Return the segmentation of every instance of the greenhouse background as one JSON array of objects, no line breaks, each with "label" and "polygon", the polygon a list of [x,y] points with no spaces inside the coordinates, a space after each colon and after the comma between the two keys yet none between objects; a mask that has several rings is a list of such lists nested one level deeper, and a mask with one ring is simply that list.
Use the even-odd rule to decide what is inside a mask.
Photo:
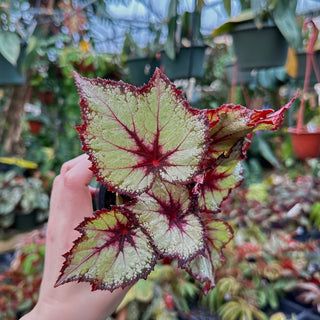
[{"label": "greenhouse background", "polygon": [[[118,262],[118,256],[128,258],[126,249],[134,243],[136,252],[141,248],[132,240],[137,233],[149,245],[142,249],[153,257],[148,262],[142,254],[137,264],[146,261],[140,276],[131,281],[118,280],[125,286],[128,282],[133,285],[117,309],[105,316],[105,320],[194,319],[245,320],[320,320],[320,0],[115,0],[0,0],[0,320],[19,319],[33,309],[37,302],[44,269],[51,192],[64,163],[85,153],[90,154],[94,176],[89,186],[93,189],[92,208],[79,229],[106,243],[99,247],[106,264],[112,259],[129,275],[132,265]],[[88,221],[94,221],[101,226],[103,218],[121,216],[117,221],[120,232],[112,239],[118,251],[114,258],[107,242],[88,227]],[[76,288],[78,284],[71,280],[85,278],[80,267],[73,274],[60,278]],[[107,279],[90,280],[92,287],[114,288]],[[100,114],[100,104],[89,99],[98,91],[102,102],[108,110]],[[128,102],[133,95],[145,109],[141,112]],[[163,103],[151,104],[154,89]],[[70,251],[77,258],[79,242],[87,238],[83,236]],[[132,171],[121,177],[123,160]],[[93,263],[85,273],[89,278],[99,263]],[[103,235],[114,231],[106,222]],[[109,150],[101,157],[99,147]],[[158,203],[149,212],[148,203]],[[69,224],[70,234],[78,226]],[[152,222],[144,221],[147,211]],[[127,230],[120,221],[129,221]],[[141,170],[144,178],[136,182]],[[188,246],[200,246],[196,250]]]}]

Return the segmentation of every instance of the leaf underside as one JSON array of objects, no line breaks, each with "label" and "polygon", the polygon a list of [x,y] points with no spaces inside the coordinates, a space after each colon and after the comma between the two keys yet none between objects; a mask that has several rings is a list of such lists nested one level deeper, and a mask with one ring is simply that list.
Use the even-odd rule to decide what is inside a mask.
[{"label": "leaf underside", "polygon": [[86,281],[91,283],[93,290],[100,289],[113,290],[119,287],[124,287],[148,276],[157,261],[164,258],[173,258],[196,279],[202,282],[204,293],[214,287],[215,272],[224,262],[223,249],[234,236],[229,223],[213,218],[222,201],[227,198],[233,188],[239,186],[242,180],[242,171],[240,163],[245,157],[255,130],[276,130],[282,122],[284,114],[296,97],[278,111],[268,110],[250,110],[242,106],[224,105],[215,110],[193,110],[182,95],[158,68],[149,84],[139,88],[124,83],[100,79],[86,79],[75,73],[76,83],[79,89],[83,123],[78,129],[84,150],[89,156],[95,176],[112,191],[121,196],[129,196],[130,200],[124,204],[96,212],[92,218],[87,218],[76,228],[82,235],[67,254],[56,286],[71,281]]},{"label": "leaf underside", "polygon": [[100,79],[88,79],[76,74],[75,78],[82,100],[81,102],[83,125],[78,128],[83,145],[83,149],[87,152],[93,164],[92,168],[96,176],[106,185],[119,192],[130,195],[137,195],[151,188],[156,176],[165,181],[172,182],[189,182],[197,172],[205,151],[207,135],[207,120],[204,113],[194,114],[183,96],[158,69],[148,85],[138,88],[128,84]]},{"label": "leaf underside", "polygon": [[90,282],[92,286],[92,290],[102,289],[106,289],[111,291],[119,287],[124,287],[149,274],[153,268],[155,263],[155,255],[149,239],[140,229],[133,226],[124,215],[116,209],[111,211],[103,210],[95,213],[96,217],[92,218],[88,218],[81,223],[77,229],[83,234],[75,243],[73,247],[65,256],[66,260],[62,270],[62,273],[56,284],[57,286],[64,283],[72,281],[85,281]]}]

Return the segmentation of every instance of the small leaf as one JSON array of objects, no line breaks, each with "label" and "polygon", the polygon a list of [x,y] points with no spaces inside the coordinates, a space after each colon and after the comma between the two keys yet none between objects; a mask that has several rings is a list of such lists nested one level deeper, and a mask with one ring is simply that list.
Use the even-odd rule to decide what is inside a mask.
[{"label": "small leaf", "polygon": [[86,79],[75,73],[75,78],[82,100],[81,102],[83,125],[78,128],[83,144],[83,149],[88,153],[93,165],[92,169],[97,177],[105,184],[119,192],[129,195],[137,195],[151,188],[156,176],[165,181],[185,183],[191,180],[199,170],[199,165],[204,155],[207,136],[207,120],[203,112],[193,113],[191,109],[183,96],[158,68],[148,85],[138,88],[128,84],[100,79]]},{"label": "small leaf", "polygon": [[263,110],[251,110],[239,105],[236,106],[231,104],[223,105],[219,108],[214,110],[208,110],[207,114],[210,124],[210,131],[209,135],[210,139],[210,143],[208,157],[212,160],[217,159],[222,154],[226,155],[239,139],[245,139],[243,145],[243,153],[247,150],[250,145],[251,141],[250,139],[253,132],[259,130],[276,130],[282,123],[285,111],[289,108],[298,95],[298,92],[295,97],[287,104],[275,112],[271,109]]},{"label": "small leaf", "polygon": [[66,259],[56,286],[72,281],[83,281],[90,282],[93,290],[99,289],[112,291],[119,287],[124,287],[140,278],[145,278],[151,271],[155,264],[155,254],[148,237],[138,228],[134,227],[132,223],[122,214],[116,209],[111,211],[103,210],[95,213],[96,217],[90,218],[86,218],[76,229],[83,234],[75,243],[73,247],[65,256]]},{"label": "small leaf", "polygon": [[0,29],[0,54],[13,65],[16,66],[17,62],[20,52],[20,40],[17,34],[16,34],[12,32],[1,31]]},{"label": "small leaf", "polygon": [[217,160],[215,166],[204,173],[203,178],[200,182],[196,184],[194,191],[199,194],[199,207],[201,212],[213,212],[218,210],[221,203],[229,194],[231,190],[240,185],[243,179],[242,171],[242,167],[239,162],[243,157],[243,140],[239,140],[231,149],[229,154],[225,157],[223,153]]},{"label": "small leaf", "polygon": [[183,185],[175,185],[156,181],[151,190],[139,196],[134,204],[128,206],[140,224],[150,235],[154,244],[162,257],[178,258],[181,264],[188,261],[204,249],[204,233],[203,226],[198,216],[190,211],[192,203],[189,189]]},{"label": "small leaf", "polygon": [[222,249],[230,242],[233,237],[233,230],[229,224],[222,220],[214,219],[216,220],[208,220],[205,225],[206,237],[206,248],[205,255],[199,255],[192,260],[188,263],[183,266],[192,276],[201,282],[206,284],[204,288],[204,293],[206,294],[208,290],[213,289],[215,285],[214,279],[215,271],[221,264],[225,259],[222,253]]}]

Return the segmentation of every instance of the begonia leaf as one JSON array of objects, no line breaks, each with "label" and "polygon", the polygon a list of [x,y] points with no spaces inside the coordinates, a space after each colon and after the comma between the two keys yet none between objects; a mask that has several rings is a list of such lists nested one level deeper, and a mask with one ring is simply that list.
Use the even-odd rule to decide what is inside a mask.
[{"label": "begonia leaf", "polygon": [[243,144],[243,140],[239,140],[231,149],[228,155],[221,154],[217,160],[216,165],[204,173],[200,183],[196,184],[194,193],[199,193],[199,208],[201,212],[213,212],[219,210],[220,203],[228,196],[232,189],[233,189],[240,185],[243,179],[242,171],[243,172],[241,164],[239,163],[244,157],[242,152]]},{"label": "begonia leaf", "polygon": [[151,271],[155,264],[155,254],[148,237],[141,229],[134,226],[121,212],[114,208],[112,211],[104,210],[96,212],[94,218],[86,218],[76,229],[83,234],[75,243],[73,247],[65,256],[66,259],[56,286],[72,281],[85,281],[90,282],[92,286],[92,290],[105,289],[112,291],[116,288],[120,287],[124,287],[134,282],[140,278],[145,278]]},{"label": "begonia leaf", "polygon": [[83,145],[83,150],[87,152],[93,164],[92,169],[99,180],[116,191],[129,195],[137,195],[149,189],[154,182],[156,176],[165,181],[172,182],[189,182],[199,170],[199,165],[206,150],[207,132],[207,119],[204,112],[194,114],[183,96],[158,68],[149,84],[139,88],[124,83],[101,79],[88,79],[75,74],[76,83],[80,92],[83,124],[78,128]]},{"label": "begonia leaf", "polygon": [[247,150],[251,143],[250,139],[253,132],[259,130],[276,130],[282,123],[285,111],[291,106],[297,95],[284,106],[275,112],[271,109],[265,110],[252,110],[239,105],[226,104],[217,109],[207,111],[207,115],[210,122],[210,142],[208,158],[217,159],[222,154],[227,154],[239,139],[245,139],[245,143],[243,145],[243,152]]},{"label": "begonia leaf", "polygon": [[191,212],[193,203],[190,195],[190,191],[186,186],[177,184],[164,183],[156,181],[151,189],[138,197],[136,202],[129,207],[140,224],[150,235],[156,248],[159,252],[161,257],[177,258],[180,263],[188,261],[204,249],[204,233],[203,226],[198,215]]},{"label": "begonia leaf", "polygon": [[225,259],[222,253],[222,249],[230,242],[233,237],[233,231],[230,225],[226,222],[222,220],[216,219],[211,220],[206,220],[205,225],[206,243],[205,254],[197,256],[192,260],[184,265],[183,266],[194,278],[205,284],[204,289],[204,294],[210,289],[214,288],[215,284],[214,280],[215,276],[215,272],[217,268],[221,266]]},{"label": "begonia leaf", "polygon": [[194,278],[202,282],[205,293],[214,286],[215,271],[224,263],[223,249],[233,236],[233,230],[227,222],[213,218],[222,201],[227,198],[231,190],[242,182],[242,170],[239,162],[245,158],[254,130],[276,130],[282,122],[285,110],[290,106],[295,98],[276,112],[272,110],[251,110],[239,105],[225,105],[215,110],[197,110],[190,107],[183,96],[158,68],[149,83],[140,88],[125,83],[99,79],[88,79],[75,74],[76,83],[79,89],[83,124],[78,128],[84,151],[89,155],[94,175],[111,191],[129,200],[119,205],[96,212],[92,218],[86,218],[76,229],[82,234],[68,253],[56,286],[71,281],[86,281],[91,283],[93,290],[100,289],[113,290],[119,287],[124,287],[148,276],[158,259],[176,259],[179,267],[186,269]]}]

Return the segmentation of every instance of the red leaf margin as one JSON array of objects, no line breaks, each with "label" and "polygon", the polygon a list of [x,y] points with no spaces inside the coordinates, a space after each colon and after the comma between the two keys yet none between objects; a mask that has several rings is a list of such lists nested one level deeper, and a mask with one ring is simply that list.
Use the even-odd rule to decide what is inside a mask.
[{"label": "red leaf margin", "polygon": [[[199,160],[199,166],[189,178],[182,182],[184,184],[190,183],[193,179],[201,170],[201,164],[206,155],[208,144],[206,143],[209,139],[208,118],[205,110],[194,110],[184,96],[181,90],[177,89],[175,85],[171,82],[159,68],[156,68],[153,76],[150,80],[148,84],[146,84],[141,87],[137,87],[133,85],[119,81],[108,80],[100,78],[91,79],[83,77],[76,72],[74,72],[75,81],[78,87],[78,92],[81,98],[80,104],[83,124],[77,127],[76,128],[79,134],[82,144],[82,150],[86,152],[92,164],[91,169],[99,182],[103,183],[109,190],[119,192],[122,194],[129,196],[136,196],[150,189],[156,178],[157,173],[160,169],[157,163],[149,167],[148,171],[155,171],[155,173],[150,188],[136,192],[129,192],[123,189],[119,190],[116,186],[106,180],[101,176],[98,161],[94,155],[90,151],[90,147],[86,144],[85,135],[89,123],[85,115],[90,112],[89,106],[84,96],[78,79],[84,79],[94,86],[108,86],[116,88],[120,88],[121,91],[131,92],[137,96],[145,94],[151,91],[156,80],[162,80],[172,91],[178,104],[180,104],[185,108],[187,112],[198,117],[200,122],[203,122],[206,128],[205,137],[205,144],[204,142],[202,153]],[[169,181],[172,183],[181,183],[181,181]]]},{"label": "red leaf margin", "polygon": [[82,235],[75,240],[72,248],[62,256],[66,259],[65,260],[60,271],[60,274],[54,286],[57,287],[66,283],[77,281],[78,283],[82,282],[86,282],[90,283],[92,291],[101,290],[107,290],[111,292],[118,288],[124,288],[135,283],[140,279],[146,279],[153,269],[159,258],[152,243],[152,239],[150,239],[150,244],[154,251],[153,259],[148,270],[145,270],[143,274],[138,275],[130,280],[125,282],[121,285],[115,286],[106,286],[102,284],[98,281],[96,281],[89,277],[84,276],[74,277],[63,279],[64,274],[70,263],[72,259],[72,253],[73,249],[76,249],[77,245],[83,241],[86,237],[86,224],[96,219],[101,215],[108,212],[115,210],[121,212],[128,220],[133,226],[133,228],[138,228],[148,237],[150,236],[144,230],[135,224],[132,219],[128,219],[127,214],[129,213],[123,210],[122,206],[112,206],[111,210],[106,209],[98,210],[94,212],[92,217],[86,217],[74,230],[78,231]]}]

